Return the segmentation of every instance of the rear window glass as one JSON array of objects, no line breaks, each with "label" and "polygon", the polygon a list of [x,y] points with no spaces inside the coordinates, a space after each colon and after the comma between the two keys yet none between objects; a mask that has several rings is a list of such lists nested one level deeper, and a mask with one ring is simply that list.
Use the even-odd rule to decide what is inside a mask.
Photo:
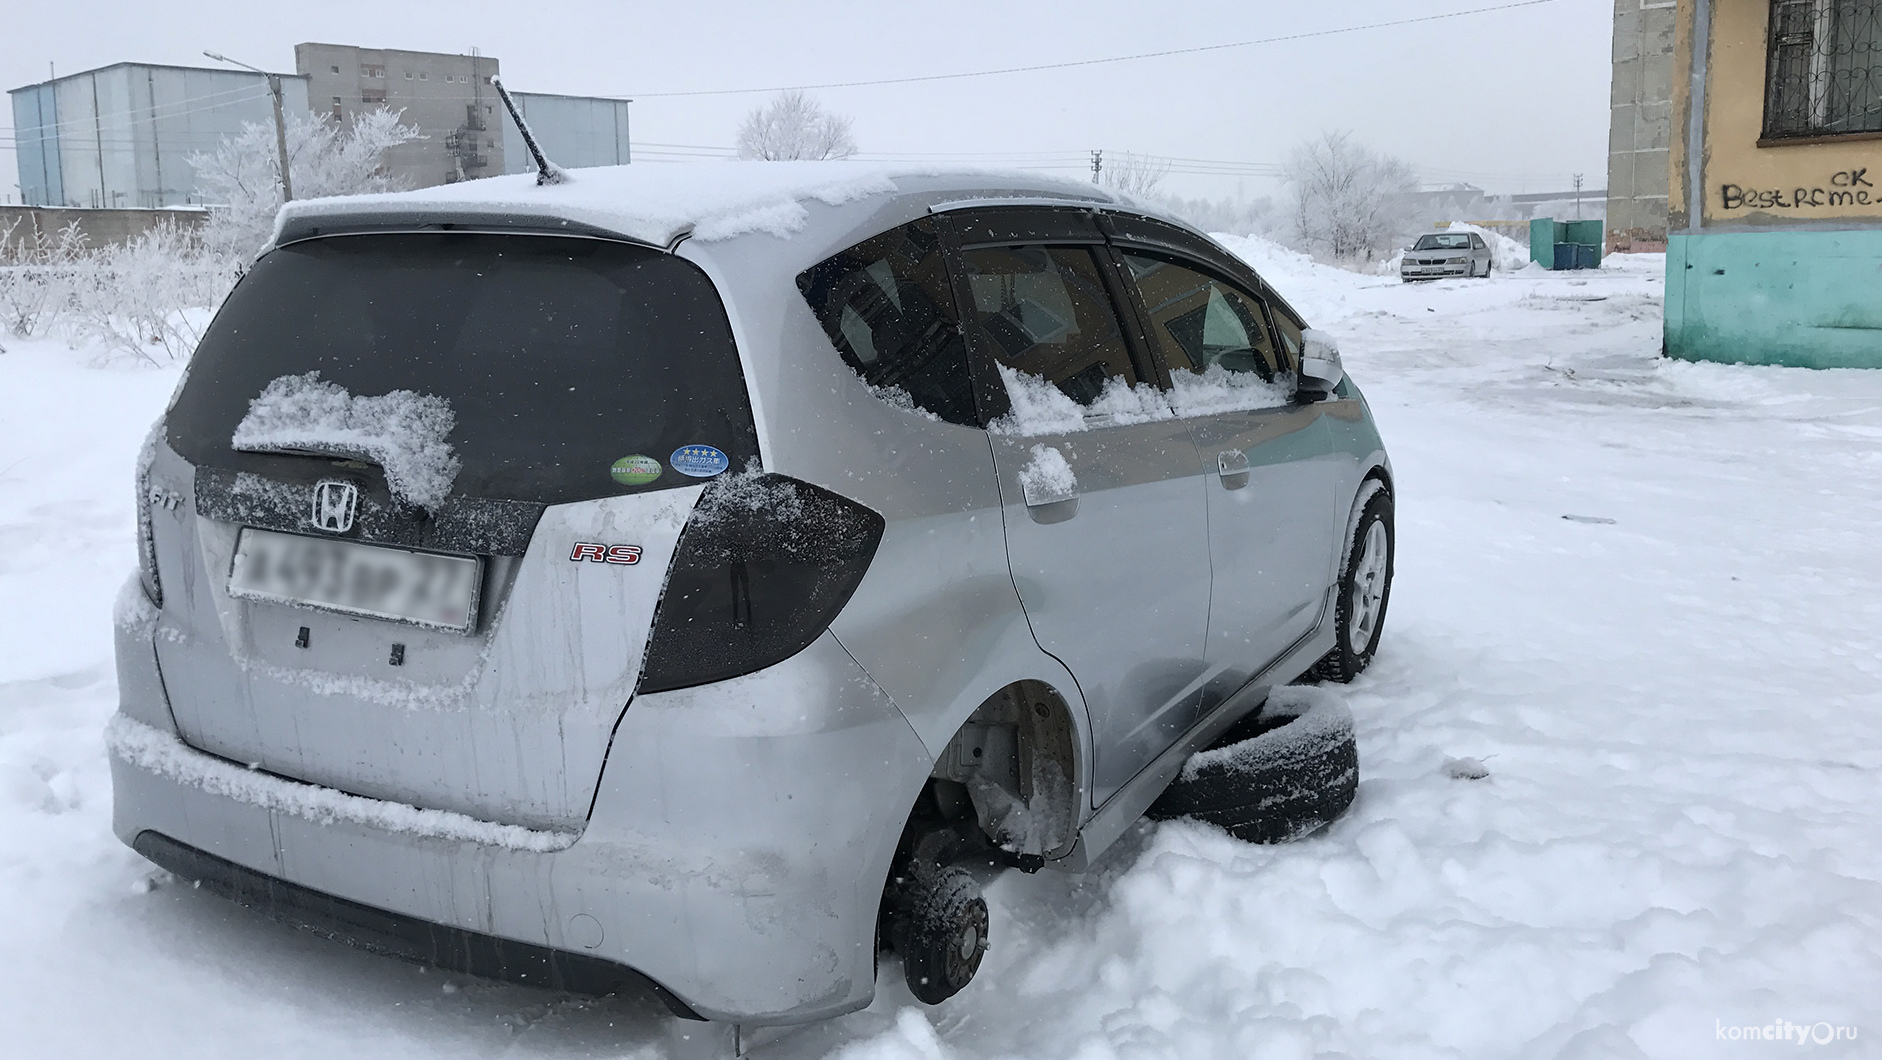
[{"label": "rear window glass", "polygon": [[[880,393],[899,389],[913,405],[953,424],[979,425],[974,395],[951,284],[933,220],[925,218],[866,241],[803,272],[797,284],[847,364]],[[889,392],[883,396],[899,404],[904,400]]]},{"label": "rear window glass", "polygon": [[199,346],[168,424],[171,445],[198,464],[263,472],[282,458],[232,450],[231,437],[256,398],[275,380],[311,373],[359,398],[408,391],[447,402],[455,420],[446,438],[460,464],[451,494],[559,503],[698,482],[673,468],[674,453],[717,448],[735,470],[757,455],[756,437],[738,356],[723,306],[709,280],[692,264],[653,249],[602,240],[454,233],[346,236],[295,243],[263,257],[232,293]]}]

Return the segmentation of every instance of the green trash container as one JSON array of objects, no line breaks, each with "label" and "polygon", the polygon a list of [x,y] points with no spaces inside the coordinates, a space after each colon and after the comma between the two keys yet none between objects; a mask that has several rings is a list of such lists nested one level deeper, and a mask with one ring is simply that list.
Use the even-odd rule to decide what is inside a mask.
[{"label": "green trash container", "polygon": [[1549,218],[1536,218],[1530,222],[1530,255],[1532,260],[1551,270],[1567,270],[1599,268],[1604,235],[1604,221],[1586,220],[1562,222]]},{"label": "green trash container", "polygon": [[1557,268],[1556,246],[1564,242],[1565,226],[1549,218],[1535,218],[1530,223],[1530,259],[1545,268],[1553,270]]},{"label": "green trash container", "polygon": [[1600,220],[1579,220],[1565,223],[1566,233],[1565,241],[1575,246],[1575,267],[1586,269],[1600,268],[1604,239],[1605,222]]}]

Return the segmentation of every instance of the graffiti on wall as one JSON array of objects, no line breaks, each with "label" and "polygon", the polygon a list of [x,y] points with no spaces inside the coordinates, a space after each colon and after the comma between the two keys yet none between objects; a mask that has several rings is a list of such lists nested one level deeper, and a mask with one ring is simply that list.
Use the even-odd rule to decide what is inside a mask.
[{"label": "graffiti on wall", "polygon": [[1867,167],[1836,171],[1822,184],[1810,187],[1780,188],[1748,188],[1729,182],[1720,185],[1721,204],[1724,210],[1763,209],[1790,210],[1812,208],[1882,206],[1882,194],[1878,194],[1874,181],[1882,178],[1882,173],[1872,178]]}]

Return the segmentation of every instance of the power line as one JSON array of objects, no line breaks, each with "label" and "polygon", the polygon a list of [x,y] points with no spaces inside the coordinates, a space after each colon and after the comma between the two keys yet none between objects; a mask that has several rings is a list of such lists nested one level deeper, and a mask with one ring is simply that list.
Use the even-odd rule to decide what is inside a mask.
[{"label": "power line", "polygon": [[[96,127],[102,129],[126,129],[145,121],[172,120],[176,118],[267,97],[269,93],[265,85],[248,84],[233,89],[121,111],[108,112],[95,120],[81,116],[45,125],[16,128],[0,127],[0,131],[57,134],[64,129],[79,133]],[[251,94],[207,106],[194,106],[205,101],[241,93]]]},{"label": "power line", "polygon": [[972,71],[864,80],[747,88],[618,93],[615,98],[635,99],[714,96],[879,86],[930,82],[1084,67],[1273,44],[1446,20],[1554,3],[1559,0],[1518,0],[1512,2],[1460,11],[1404,18],[1333,29],[1303,32],[1250,40],[1131,54],[1118,56]]},{"label": "power line", "polygon": [[[189,115],[268,98],[271,94],[265,84],[254,84],[235,89],[120,111],[109,111],[98,116],[98,127],[107,131],[133,129],[144,122],[171,121]],[[17,139],[23,134],[29,139],[40,133],[50,136],[61,134],[90,135],[94,120],[89,116],[79,116],[49,124],[18,127],[0,125],[0,134],[11,134]],[[425,102],[464,102],[487,101],[489,96],[443,94],[425,96]],[[205,106],[194,106],[204,101],[244,92],[249,95]],[[309,111],[318,114],[322,110],[310,101]],[[394,100],[385,105],[389,107],[402,101]]]}]

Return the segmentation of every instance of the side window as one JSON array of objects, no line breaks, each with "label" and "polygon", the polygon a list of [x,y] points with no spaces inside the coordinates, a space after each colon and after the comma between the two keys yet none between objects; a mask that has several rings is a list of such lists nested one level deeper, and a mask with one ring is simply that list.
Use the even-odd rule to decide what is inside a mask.
[{"label": "side window", "polygon": [[1274,382],[1287,368],[1268,337],[1260,300],[1220,280],[1180,264],[1135,252],[1123,253],[1148,312],[1151,336],[1171,371],[1188,371],[1200,375],[1217,366],[1232,373],[1251,373],[1265,382]]},{"label": "side window", "polygon": [[[925,218],[866,241],[824,261],[800,274],[796,282],[845,362],[873,387],[899,389],[918,407],[950,423],[978,426],[979,420],[953,293],[934,221]],[[900,403],[892,393],[887,400]]]},{"label": "side window", "polygon": [[1481,237],[1474,233],[1470,234],[1470,241],[1472,249],[1483,249],[1485,245]]},{"label": "side window", "polygon": [[1134,386],[1139,381],[1116,312],[1091,251],[1083,247],[1016,246],[967,250],[963,254],[972,300],[973,322],[996,362],[1009,369],[1042,378],[1080,405],[1093,405],[1113,378]]},{"label": "side window", "polygon": [[1276,306],[1270,305],[1270,315],[1281,344],[1281,362],[1283,370],[1290,374],[1298,373],[1304,343],[1302,335],[1304,329],[1302,325]]}]

